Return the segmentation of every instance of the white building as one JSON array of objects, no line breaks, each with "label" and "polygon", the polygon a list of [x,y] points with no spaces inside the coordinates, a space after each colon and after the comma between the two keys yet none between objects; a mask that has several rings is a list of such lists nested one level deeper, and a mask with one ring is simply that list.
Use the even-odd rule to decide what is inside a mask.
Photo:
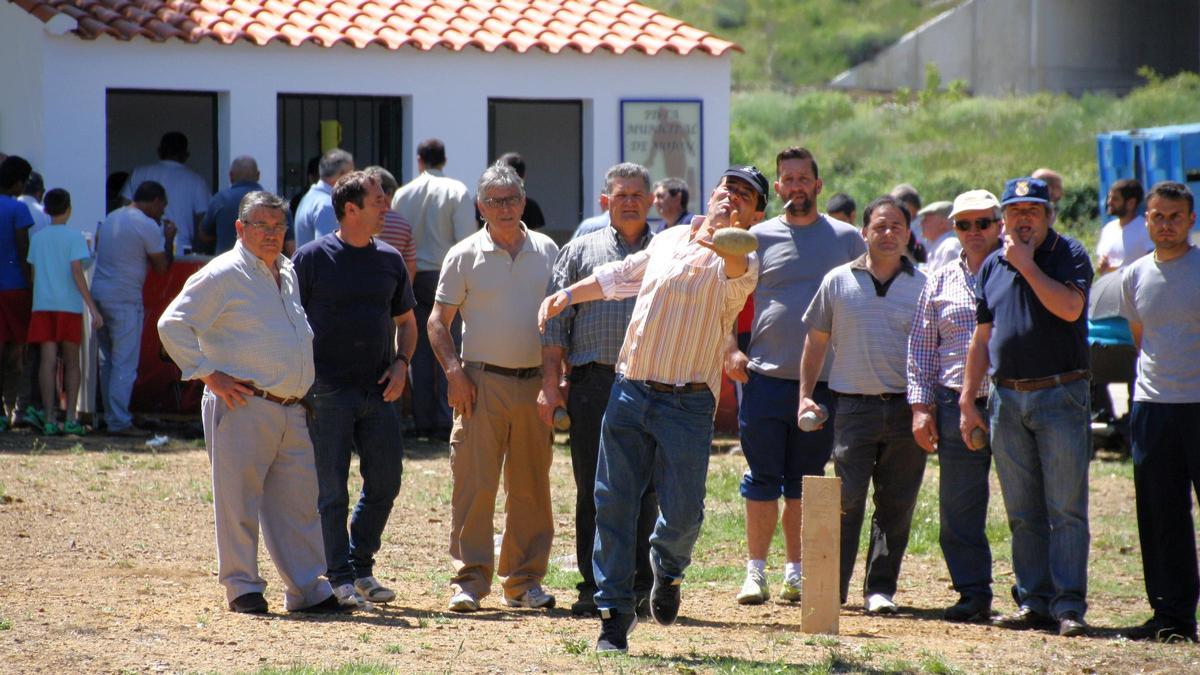
[{"label": "white building", "polygon": [[46,178],[48,186],[70,189],[78,222],[97,222],[103,217],[107,174],[153,161],[158,138],[169,129],[183,131],[191,141],[191,165],[217,190],[227,186],[227,167],[232,157],[246,153],[258,159],[264,186],[289,196],[306,187],[305,164],[321,151],[323,121],[327,144],[341,129],[341,146],[355,154],[358,166],[383,163],[403,182],[414,177],[416,144],[430,136],[445,140],[449,160],[445,172],[472,186],[488,162],[509,149],[522,152],[528,165],[528,190],[546,212],[549,233],[564,238],[582,217],[595,213],[602,173],[617,161],[645,159],[623,152],[622,109],[631,114],[636,101],[662,102],[664,114],[699,114],[699,124],[685,127],[686,164],[700,190],[712,186],[728,161],[731,44],[629,0],[315,0],[141,0],[8,0],[0,5],[0,150],[26,157]]}]

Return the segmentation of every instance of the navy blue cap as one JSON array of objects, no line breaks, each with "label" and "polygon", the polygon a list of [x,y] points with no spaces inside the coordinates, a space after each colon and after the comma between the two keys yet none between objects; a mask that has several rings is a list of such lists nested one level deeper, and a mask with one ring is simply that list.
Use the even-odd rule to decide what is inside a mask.
[{"label": "navy blue cap", "polygon": [[736,177],[750,184],[761,197],[768,197],[769,181],[755,166],[749,165],[743,166],[731,166],[722,173],[722,177]]},{"label": "navy blue cap", "polygon": [[1049,204],[1049,188],[1046,182],[1030,177],[1023,177],[1010,180],[1006,182],[1001,198],[1001,207],[1014,203],[1027,202]]}]

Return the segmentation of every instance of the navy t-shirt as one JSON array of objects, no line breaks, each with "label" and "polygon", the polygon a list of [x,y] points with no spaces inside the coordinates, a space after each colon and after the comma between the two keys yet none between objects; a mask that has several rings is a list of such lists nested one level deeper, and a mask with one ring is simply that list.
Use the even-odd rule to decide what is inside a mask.
[{"label": "navy t-shirt", "polygon": [[[1006,259],[1001,248],[987,258],[979,271],[976,293],[978,323],[993,323],[989,344],[990,376],[1008,379],[1029,379],[1045,377],[1089,368],[1086,308],[1074,322],[1063,321],[1043,306],[1028,283]],[[1051,229],[1034,253],[1034,263],[1052,279],[1083,291],[1085,309],[1093,272],[1088,254],[1080,243]]]},{"label": "navy t-shirt", "polygon": [[393,317],[403,314],[416,306],[403,258],[396,249],[376,238],[362,248],[348,246],[334,233],[317,238],[299,248],[293,259],[302,303],[315,336],[313,347],[317,382],[341,387],[374,385],[390,365],[393,357]]}]

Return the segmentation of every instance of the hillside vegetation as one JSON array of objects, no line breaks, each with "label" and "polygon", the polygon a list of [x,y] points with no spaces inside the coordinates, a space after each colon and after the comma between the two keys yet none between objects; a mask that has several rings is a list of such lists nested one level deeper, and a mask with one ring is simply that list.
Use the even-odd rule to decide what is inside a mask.
[{"label": "hillside vegetation", "polygon": [[957,0],[642,0],[645,4],[740,45],[745,51],[733,57],[734,89],[793,88],[823,84],[847,68],[869,58],[927,20],[957,4]]},{"label": "hillside vegetation", "polygon": [[[982,186],[999,194],[1005,179],[1025,175],[1042,165],[1054,168],[1064,175],[1065,191],[1059,220],[1086,241],[1094,242],[1098,223],[1098,173],[1094,138],[1097,132],[1200,121],[1200,75],[1187,73],[1163,80],[1147,72],[1148,83],[1123,98],[1101,95],[1070,96],[1049,94],[1015,97],[967,97],[958,86],[889,97],[855,97],[839,91],[808,91],[793,95],[773,92],[737,92],[732,95],[731,162],[755,164],[773,178],[775,153],[788,145],[803,145],[816,154],[824,187],[820,204],[836,192],[847,192],[862,205],[901,182],[913,183],[926,201],[951,199],[961,191]],[[778,200],[773,198],[769,211],[778,213]]]}]

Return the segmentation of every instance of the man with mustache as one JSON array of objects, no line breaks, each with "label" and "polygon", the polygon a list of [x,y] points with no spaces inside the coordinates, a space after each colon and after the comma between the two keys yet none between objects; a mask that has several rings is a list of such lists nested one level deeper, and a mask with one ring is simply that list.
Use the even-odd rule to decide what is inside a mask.
[{"label": "man with mustache", "polygon": [[[1093,273],[1084,246],[1050,228],[1052,214],[1047,183],[1027,176],[1007,181],[1001,200],[1005,230],[1002,250],[992,254],[979,271],[976,290],[978,324],[973,333],[959,402],[961,435],[968,446],[974,428],[990,429],[990,439],[1012,535],[1012,559],[1016,582],[1012,593],[1020,609],[999,624],[1017,629],[1056,628],[1060,636],[1073,637],[1085,634],[1088,539],[1088,467],[1091,455],[1086,306]],[[986,424],[974,403],[986,371],[993,383]]]},{"label": "man with mustache", "polygon": [[[741,446],[748,465],[739,489],[745,500],[748,556],[746,578],[735,599],[741,604],[762,604],[770,595],[765,570],[767,553],[780,516],[779,501],[783,497],[783,532],[787,555],[781,598],[793,602],[800,599],[801,523],[801,488],[804,475],[822,475],[833,448],[833,424],[828,421],[820,432],[804,433],[797,427],[795,413],[798,405],[801,350],[807,327],[801,318],[827,272],[862,255],[867,249],[861,234],[852,226],[819,213],[815,204],[822,187],[817,161],[807,149],[792,146],[777,154],[775,190],[788,207],[782,215],[751,227],[758,240],[760,278],[754,297],[754,317],[747,354],[735,352],[731,377],[745,380],[739,414]],[[827,384],[828,370],[825,366],[812,396],[829,410],[834,402]]]}]

